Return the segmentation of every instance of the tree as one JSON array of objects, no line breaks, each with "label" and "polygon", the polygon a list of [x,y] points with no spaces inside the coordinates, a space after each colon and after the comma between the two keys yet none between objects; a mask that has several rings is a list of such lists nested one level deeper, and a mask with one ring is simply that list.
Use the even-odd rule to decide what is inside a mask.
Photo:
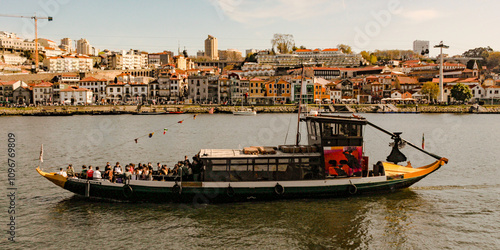
[{"label": "tree", "polygon": [[257,62],[256,53],[251,53],[253,54],[247,54],[245,59],[244,62]]},{"label": "tree", "polygon": [[485,60],[488,56],[490,52],[494,52],[492,48],[488,46],[489,47],[480,47],[472,49],[470,49],[462,54],[465,57],[481,57]]},{"label": "tree", "polygon": [[271,41],[273,49],[275,48],[277,49],[279,53],[286,54],[291,52],[293,47],[295,46],[293,35],[289,34],[274,34],[274,36],[272,40]]},{"label": "tree", "polygon": [[500,72],[500,52],[496,51],[492,52],[490,52],[486,60],[486,64],[487,68],[497,73]]},{"label": "tree", "polygon": [[372,53],[371,52],[369,60],[370,64],[374,65],[377,64],[378,61],[376,56]]},{"label": "tree", "polygon": [[374,50],[376,51],[372,53],[379,59],[377,60],[391,60],[395,59],[406,60],[414,58],[418,58],[421,57],[420,54],[415,53],[411,50]]},{"label": "tree", "polygon": [[470,89],[469,86],[466,85],[461,83],[458,83],[452,87],[451,91],[451,95],[455,100],[463,102],[467,101],[472,98],[472,94]]},{"label": "tree", "polygon": [[421,92],[423,94],[429,96],[429,101],[434,100],[436,99],[439,93],[439,87],[437,83],[430,82],[426,82],[425,84],[424,82]]},{"label": "tree", "polygon": [[366,51],[361,51],[360,53],[363,58],[367,61],[371,60],[370,59],[370,52]]},{"label": "tree", "polygon": [[183,50],[183,52],[182,52],[184,57],[187,58],[188,58],[188,54],[187,50]]},{"label": "tree", "polygon": [[345,54],[351,54],[353,53],[352,50],[351,46],[343,44],[340,44],[337,46],[340,51]]}]

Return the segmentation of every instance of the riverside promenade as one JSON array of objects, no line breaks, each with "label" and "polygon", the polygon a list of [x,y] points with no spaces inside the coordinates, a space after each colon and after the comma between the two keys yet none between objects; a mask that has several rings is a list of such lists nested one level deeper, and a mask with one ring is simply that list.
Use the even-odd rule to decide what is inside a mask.
[{"label": "riverside promenade", "polygon": [[[168,111],[181,111],[185,113],[196,114],[208,113],[213,107],[214,113],[229,113],[241,109],[241,106],[198,105],[146,105],[139,107],[135,105],[89,105],[85,106],[44,106],[20,108],[0,107],[0,116],[29,115],[51,116],[76,115],[114,115],[125,114],[148,113],[160,113]],[[339,104],[337,105],[307,105],[307,112],[321,109],[321,112],[332,113],[436,113],[485,113],[500,114],[500,105],[481,106],[475,105],[392,105],[371,104],[349,105]],[[292,113],[297,112],[297,106],[292,104],[290,105],[256,106],[245,106],[245,108],[251,108],[260,113]]]}]

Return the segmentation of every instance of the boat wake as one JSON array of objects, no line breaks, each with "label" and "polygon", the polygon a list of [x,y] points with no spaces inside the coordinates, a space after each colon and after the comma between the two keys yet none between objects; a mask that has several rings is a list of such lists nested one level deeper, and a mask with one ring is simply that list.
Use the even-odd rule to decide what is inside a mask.
[{"label": "boat wake", "polygon": [[500,188],[500,184],[496,184],[494,185],[462,185],[464,186],[458,185],[454,185],[434,186],[414,187],[410,187],[411,190],[443,190],[462,189],[481,189],[496,188]]}]

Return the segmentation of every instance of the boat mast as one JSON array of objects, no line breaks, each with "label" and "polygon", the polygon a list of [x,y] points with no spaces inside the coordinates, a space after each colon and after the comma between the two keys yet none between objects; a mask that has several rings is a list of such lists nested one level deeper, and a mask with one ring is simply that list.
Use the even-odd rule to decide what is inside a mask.
[{"label": "boat mast", "polygon": [[296,146],[298,146],[300,142],[300,120],[301,112],[302,96],[304,76],[304,65],[302,61],[301,83],[299,93],[300,96],[299,99],[298,114],[297,127],[296,142]]}]

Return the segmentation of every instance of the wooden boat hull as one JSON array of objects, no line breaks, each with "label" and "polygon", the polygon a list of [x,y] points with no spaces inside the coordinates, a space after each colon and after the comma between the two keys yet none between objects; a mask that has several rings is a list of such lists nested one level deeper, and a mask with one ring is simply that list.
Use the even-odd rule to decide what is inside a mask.
[{"label": "wooden boat hull", "polygon": [[319,180],[283,181],[235,182],[184,182],[180,183],[156,181],[131,181],[127,184],[115,183],[99,180],[68,179],[53,173],[46,173],[37,168],[40,174],[57,185],[76,194],[92,198],[98,198],[127,201],[200,203],[249,201],[256,200],[271,200],[305,198],[328,198],[388,192],[409,187],[441,167],[448,160],[444,158],[431,164],[405,173],[405,167],[400,166],[399,173],[397,167],[392,165],[392,170],[388,170],[388,176],[339,178]]}]

